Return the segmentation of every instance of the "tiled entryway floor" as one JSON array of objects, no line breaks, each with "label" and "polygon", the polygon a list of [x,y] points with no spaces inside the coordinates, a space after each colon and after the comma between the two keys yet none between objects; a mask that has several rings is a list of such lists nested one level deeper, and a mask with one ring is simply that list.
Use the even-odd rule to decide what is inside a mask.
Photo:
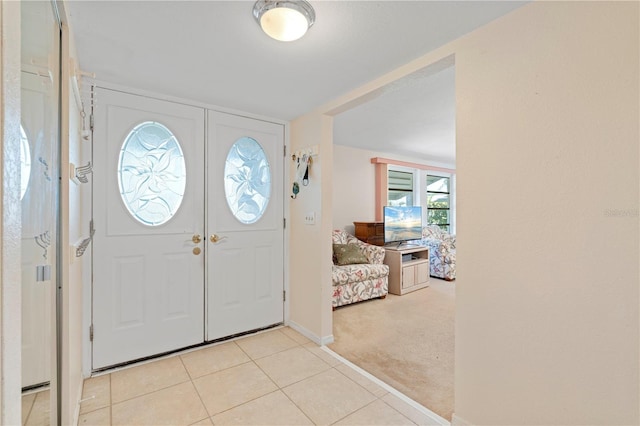
[{"label": "tiled entryway floor", "polygon": [[347,365],[292,329],[284,327],[105,374],[85,380],[79,425],[328,425],[391,425],[438,424],[425,413]]}]

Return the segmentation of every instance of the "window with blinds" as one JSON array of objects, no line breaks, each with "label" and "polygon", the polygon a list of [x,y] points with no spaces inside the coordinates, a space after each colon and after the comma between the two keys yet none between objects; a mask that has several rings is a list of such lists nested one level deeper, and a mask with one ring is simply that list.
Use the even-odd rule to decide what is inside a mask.
[{"label": "window with blinds", "polygon": [[414,174],[411,172],[392,170],[388,170],[388,206],[414,206]]}]

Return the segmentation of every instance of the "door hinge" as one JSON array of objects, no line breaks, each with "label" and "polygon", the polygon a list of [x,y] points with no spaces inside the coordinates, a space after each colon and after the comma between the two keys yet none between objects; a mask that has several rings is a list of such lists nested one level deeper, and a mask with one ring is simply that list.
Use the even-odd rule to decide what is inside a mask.
[{"label": "door hinge", "polygon": [[287,291],[283,290],[283,302],[286,301],[286,292]]},{"label": "door hinge", "polygon": [[285,144],[283,147],[283,155],[285,158],[287,154],[286,153],[286,148],[287,148]]},{"label": "door hinge", "polygon": [[94,338],[94,329],[93,324],[91,324],[89,330],[89,337],[91,342],[93,342]]},{"label": "door hinge", "polygon": [[94,127],[94,115],[95,114],[91,113],[89,119],[89,123],[90,129],[93,133]]},{"label": "door hinge", "polygon": [[286,229],[286,218],[283,218],[283,228]]}]

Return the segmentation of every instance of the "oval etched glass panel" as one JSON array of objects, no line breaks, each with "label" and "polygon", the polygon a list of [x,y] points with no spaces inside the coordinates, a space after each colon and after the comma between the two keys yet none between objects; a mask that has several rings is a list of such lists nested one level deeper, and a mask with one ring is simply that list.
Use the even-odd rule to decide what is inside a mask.
[{"label": "oval etched glass panel", "polygon": [[186,186],[186,166],[182,149],[179,142],[169,129],[160,123],[148,121],[138,124],[127,136],[121,148],[118,166],[118,177],[120,194],[125,205],[130,214],[141,223],[148,226],[156,226],[164,224],[176,214],[182,202]]},{"label": "oval etched glass panel", "polygon": [[21,192],[20,199],[23,199],[28,187],[30,178],[31,170],[31,156],[29,142],[26,134],[21,124],[20,129],[20,152],[21,174]]},{"label": "oval etched glass panel", "polygon": [[265,152],[257,141],[249,137],[243,137],[236,141],[227,155],[224,171],[224,182],[225,196],[229,207],[236,219],[245,224],[252,224],[260,219],[266,210],[271,194],[271,177],[270,166]]}]

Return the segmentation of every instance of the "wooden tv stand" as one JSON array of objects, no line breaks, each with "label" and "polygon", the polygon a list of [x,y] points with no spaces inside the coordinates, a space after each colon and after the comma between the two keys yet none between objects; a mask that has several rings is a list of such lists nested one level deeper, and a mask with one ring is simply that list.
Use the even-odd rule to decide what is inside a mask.
[{"label": "wooden tv stand", "polygon": [[430,278],[429,251],[428,247],[421,246],[405,247],[400,246],[399,248],[385,246],[386,253],[384,263],[389,266],[388,291],[393,294],[402,295],[428,286]]}]

